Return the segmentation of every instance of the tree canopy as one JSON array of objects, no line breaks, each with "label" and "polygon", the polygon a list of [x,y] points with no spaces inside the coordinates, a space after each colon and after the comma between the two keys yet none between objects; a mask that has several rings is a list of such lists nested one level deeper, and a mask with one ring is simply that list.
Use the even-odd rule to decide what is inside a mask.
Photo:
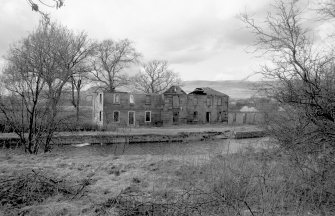
[{"label": "tree canopy", "polygon": [[170,69],[167,61],[161,60],[152,60],[147,63],[143,64],[143,70],[138,73],[134,76],[132,82],[135,89],[141,92],[146,93],[161,93],[165,91],[173,85],[181,85],[181,80],[178,74],[174,72]]}]

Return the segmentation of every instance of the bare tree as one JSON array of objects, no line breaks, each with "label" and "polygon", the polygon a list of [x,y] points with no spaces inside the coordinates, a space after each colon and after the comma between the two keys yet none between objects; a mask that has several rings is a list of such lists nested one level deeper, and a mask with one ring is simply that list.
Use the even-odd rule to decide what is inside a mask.
[{"label": "bare tree", "polygon": [[282,148],[289,155],[303,177],[304,182],[313,192],[309,195],[322,197],[322,201],[316,201],[321,215],[325,215],[325,206],[330,194],[334,198],[333,183],[335,162],[333,157],[335,137],[335,93],[335,65],[333,48],[328,50],[315,46],[311,33],[305,26],[306,20],[302,18],[304,11],[300,9],[299,1],[279,1],[273,7],[273,12],[268,14],[263,22],[257,22],[246,14],[242,14],[242,19],[249,29],[255,35],[256,41],[255,46],[257,51],[261,51],[265,55],[271,59],[272,64],[263,66],[261,72],[267,80],[271,80],[265,87],[268,96],[275,99],[286,111],[278,114],[268,126],[269,132],[275,137]]},{"label": "bare tree", "polygon": [[135,49],[133,43],[126,39],[121,41],[105,40],[100,43],[96,44],[96,53],[94,58],[92,62],[93,70],[91,74],[91,80],[97,83],[104,89],[112,93],[117,87],[123,86],[128,84],[129,80],[128,76],[124,73],[124,69],[128,68],[128,67],[137,62],[140,55]]},{"label": "bare tree", "polygon": [[168,68],[169,66],[167,61],[159,60],[153,60],[143,65],[143,70],[134,76],[132,80],[133,85],[136,90],[146,93],[161,93],[165,91],[173,85],[181,85],[181,80],[178,73],[174,72]]},{"label": "bare tree", "polygon": [[296,3],[292,2],[287,4],[280,0],[279,5],[275,6],[276,14],[269,13],[265,21],[266,27],[259,26],[249,17],[245,14],[242,18],[249,28],[256,36],[256,49],[265,51],[271,58],[273,64],[270,66],[264,66],[261,72],[265,78],[276,81],[274,82],[268,82],[268,92],[280,102],[294,106],[305,106],[309,107],[306,111],[311,118],[316,121],[322,119],[334,122],[333,109],[328,103],[333,101],[333,97],[328,94],[334,90],[331,85],[334,80],[334,74],[332,70],[334,66],[334,60],[331,49],[328,53],[325,49],[320,52],[313,45],[313,39],[308,36],[308,31],[303,25],[301,15],[302,11],[297,7]]},{"label": "bare tree", "polygon": [[318,12],[320,12],[323,16],[323,18],[335,18],[335,2],[331,0],[325,0],[327,1],[319,2],[319,7],[317,8]]},{"label": "bare tree", "polygon": [[49,103],[49,118],[50,124],[48,124],[49,129],[49,133],[45,144],[48,145],[52,139],[53,133],[58,124],[54,124],[58,112],[58,108],[57,106],[61,98],[64,86],[78,73],[82,72],[87,59],[92,54],[92,50],[88,44],[87,36],[85,33],[75,34],[70,30],[62,26],[52,23],[44,28],[42,35],[48,42],[46,46],[49,47],[49,51],[50,55],[55,62],[50,69],[53,69],[46,71],[49,73],[44,73],[43,79],[44,79],[48,88],[47,88]]},{"label": "bare tree", "polygon": [[78,125],[80,117],[80,112],[81,92],[82,90],[90,81],[88,77],[88,73],[84,69],[79,72],[72,75],[70,78],[69,82],[71,90],[71,103],[76,110],[76,122]]},{"label": "bare tree", "polygon": [[[21,119],[21,130],[16,129],[17,134],[22,138],[22,144],[27,143],[26,149],[31,153],[37,153],[40,142],[44,144],[44,151],[50,151],[50,143],[55,131],[59,125],[59,119],[57,119],[58,109],[57,105],[60,100],[63,88],[77,71],[82,62],[89,56],[89,50],[84,48],[87,41],[87,37],[84,33],[76,35],[71,31],[64,27],[54,23],[42,22],[38,28],[26,38],[15,46],[8,52],[7,61],[7,66],[3,73],[2,80],[8,93],[2,97],[1,110],[5,115],[8,122],[16,127],[18,117]],[[22,116],[18,116],[14,112],[21,109]],[[28,137],[27,142],[24,133],[28,131]],[[25,124],[29,125],[26,128]]]},{"label": "bare tree", "polygon": [[45,130],[47,118],[46,119],[47,113],[45,107],[46,96],[45,94],[46,83],[42,77],[45,71],[46,65],[49,60],[42,47],[42,42],[32,35],[31,35],[15,46],[8,52],[7,59],[7,64],[2,75],[1,80],[6,91],[2,91],[0,108],[5,118],[6,122],[20,138],[20,142],[25,146],[25,150],[30,153],[37,153],[40,145],[44,141]]},{"label": "bare tree", "polygon": [[[94,54],[94,46],[87,38],[86,34],[83,34],[77,38],[79,43],[77,44],[80,50],[74,55],[77,60],[72,57],[73,61],[73,66],[69,68],[71,74],[68,83],[70,85],[71,91],[70,89],[71,95],[71,103],[76,110],[76,122],[78,125],[80,115],[80,111],[81,93],[82,88],[90,82],[89,77],[89,73],[93,70],[89,61]],[[69,59],[71,62],[71,57]]]}]

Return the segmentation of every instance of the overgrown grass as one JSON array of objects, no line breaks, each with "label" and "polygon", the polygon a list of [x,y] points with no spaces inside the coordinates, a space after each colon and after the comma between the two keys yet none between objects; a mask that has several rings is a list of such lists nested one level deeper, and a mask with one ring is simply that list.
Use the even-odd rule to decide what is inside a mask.
[{"label": "overgrown grass", "polygon": [[31,170],[29,171],[13,172],[9,174],[0,176],[0,204],[5,210],[5,215],[26,215],[30,213],[26,207],[37,205],[50,198],[58,196],[57,201],[66,200],[72,200],[83,195],[85,193],[85,189],[90,183],[90,179],[84,179],[79,182],[75,182],[57,177],[54,173],[35,170]]},{"label": "overgrown grass", "polygon": [[[227,155],[219,155],[211,159],[209,163],[198,166],[188,165],[181,166],[175,173],[175,178],[172,182],[174,189],[158,193],[151,192],[143,194],[143,191],[131,190],[124,190],[117,196],[109,199],[98,206],[96,211],[101,215],[108,215],[108,209],[112,208],[117,210],[119,214],[124,216],[139,215],[235,215],[335,215],[335,197],[333,192],[335,187],[334,179],[328,179],[327,190],[314,190],[316,182],[312,182],[313,174],[305,170],[299,170],[291,165],[286,157],[274,149],[257,152],[250,149],[242,153]],[[308,179],[300,178],[303,171]]]},{"label": "overgrown grass", "polygon": [[[125,155],[117,156],[101,154],[92,152],[80,153],[80,149],[70,154],[68,150],[34,156],[20,155],[16,153],[0,154],[0,179],[15,179],[10,190],[2,192],[1,196],[8,194],[6,200],[15,200],[17,193],[26,193],[31,198],[22,202],[16,201],[11,204],[7,201],[2,202],[0,208],[5,212],[26,212],[31,215],[153,215],[249,215],[335,215],[334,178],[329,178],[321,184],[317,177],[306,169],[300,169],[292,165],[288,157],[276,148],[257,150],[250,147],[240,152],[232,154],[226,154],[208,155],[202,159],[199,155],[187,155],[179,157],[172,155],[159,156],[145,155]],[[90,184],[85,189],[85,196],[75,195],[83,183],[80,179],[91,179]],[[36,174],[31,171],[21,171],[34,168]],[[36,170],[48,170],[48,172],[41,172]]]}]

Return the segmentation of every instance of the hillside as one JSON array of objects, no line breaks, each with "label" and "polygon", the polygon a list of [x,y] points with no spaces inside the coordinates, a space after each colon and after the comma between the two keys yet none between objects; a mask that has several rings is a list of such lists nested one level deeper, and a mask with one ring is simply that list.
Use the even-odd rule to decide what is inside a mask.
[{"label": "hillside", "polygon": [[250,98],[256,94],[256,85],[260,83],[258,82],[246,81],[215,81],[195,80],[197,81],[184,81],[183,83],[183,87],[182,87],[187,93],[193,91],[195,88],[200,87],[209,87],[226,94],[231,98],[238,99]]},{"label": "hillside", "polygon": [[[199,87],[209,87],[226,94],[231,98],[234,99],[244,99],[249,98],[255,95],[257,91],[256,90],[256,86],[260,82],[231,80],[229,81],[211,81],[199,80],[195,80],[193,81],[184,81],[182,87],[183,90],[188,93]],[[132,91],[132,87],[130,86],[126,86],[128,87],[120,87],[116,90],[121,91],[130,92]],[[91,87],[86,91],[90,93],[96,91],[97,87]]]}]

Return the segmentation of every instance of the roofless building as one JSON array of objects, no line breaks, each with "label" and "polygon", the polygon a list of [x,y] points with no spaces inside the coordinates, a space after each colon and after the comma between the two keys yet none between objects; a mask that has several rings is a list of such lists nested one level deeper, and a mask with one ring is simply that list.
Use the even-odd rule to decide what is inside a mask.
[{"label": "roofless building", "polygon": [[208,87],[202,88],[197,88],[188,95],[180,86],[172,86],[162,94],[138,94],[126,92],[120,92],[116,91],[112,93],[100,91],[96,92],[93,97],[93,122],[100,126],[113,125],[117,126],[121,124],[131,126],[160,126],[165,125],[219,123],[223,123],[228,121],[228,104],[229,96]]}]

